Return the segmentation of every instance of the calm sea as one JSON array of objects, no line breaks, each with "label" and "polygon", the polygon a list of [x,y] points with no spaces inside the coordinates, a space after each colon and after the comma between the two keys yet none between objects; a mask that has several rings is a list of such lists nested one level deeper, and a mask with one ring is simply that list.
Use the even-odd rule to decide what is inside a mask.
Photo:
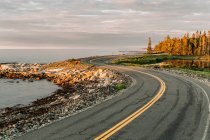
[{"label": "calm sea", "polygon": [[0,63],[18,62],[25,63],[47,63],[51,62],[64,60],[74,58],[82,58],[92,56],[100,55],[104,55],[117,54],[117,51],[107,50],[109,51],[105,50],[81,49],[75,49],[57,50],[49,50],[45,49],[47,50],[0,50]]},{"label": "calm sea", "polygon": [[51,94],[59,88],[58,86],[46,80],[45,80],[30,82],[20,80],[6,79],[0,79],[0,109],[6,107],[11,107],[19,104],[24,105],[26,105],[39,98],[41,98],[47,96]]}]

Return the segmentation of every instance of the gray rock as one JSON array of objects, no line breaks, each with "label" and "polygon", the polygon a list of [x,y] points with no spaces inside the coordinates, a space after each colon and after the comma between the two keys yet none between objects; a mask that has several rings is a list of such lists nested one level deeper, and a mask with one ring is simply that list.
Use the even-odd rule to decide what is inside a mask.
[{"label": "gray rock", "polygon": [[29,81],[27,82],[33,82],[33,79],[31,78],[27,80]]},{"label": "gray rock", "polygon": [[94,93],[95,89],[91,89],[87,92],[91,94],[92,93]]},{"label": "gray rock", "polygon": [[111,79],[109,78],[105,78],[105,80],[103,86],[107,87],[108,86],[111,84]]},{"label": "gray rock", "polygon": [[108,73],[100,73],[100,74],[99,78],[104,79],[108,77]]}]

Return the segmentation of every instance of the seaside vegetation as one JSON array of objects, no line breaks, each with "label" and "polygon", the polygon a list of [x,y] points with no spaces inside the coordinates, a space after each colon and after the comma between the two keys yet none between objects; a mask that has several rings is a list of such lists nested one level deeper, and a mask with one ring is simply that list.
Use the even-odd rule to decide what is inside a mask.
[{"label": "seaside vegetation", "polygon": [[112,63],[115,64],[122,64],[126,65],[131,64],[140,64],[138,65],[153,64],[159,63],[169,60],[193,60],[199,58],[195,56],[183,56],[169,55],[165,54],[161,55],[157,54],[146,54],[148,55],[137,56],[133,57],[125,58],[115,60],[114,59]]},{"label": "seaside vegetation", "polygon": [[47,69],[58,69],[62,68],[69,69],[75,68],[73,69],[79,69],[83,68],[84,69],[90,66],[86,64],[83,64],[80,59],[70,59],[68,60],[62,61],[50,63],[45,66]]},{"label": "seaside vegetation", "polygon": [[[174,68],[190,72],[194,71],[195,73],[203,75],[210,76],[210,66],[209,68],[210,62],[210,29],[207,34],[204,30],[204,32],[198,31],[190,36],[190,34],[186,33],[183,37],[179,38],[180,37],[170,37],[169,35],[162,41],[155,45],[154,49],[152,49],[151,44],[151,38],[149,38],[148,43],[147,54],[154,54],[152,55],[147,55],[139,57],[128,58],[120,60],[117,60],[113,63],[117,64],[132,65],[142,65],[146,66],[145,64],[150,67]],[[153,64],[159,63],[161,62],[165,62],[166,60],[166,63],[162,63],[161,64],[161,66],[157,64],[158,65],[150,65]],[[180,61],[180,62],[177,66],[177,62],[172,60],[184,60],[185,61]],[[194,60],[189,63],[188,63],[185,60]],[[171,61],[172,62],[168,63],[167,62],[170,62],[167,60],[171,60]],[[169,54],[167,55],[160,55],[162,54]],[[197,64],[194,63],[199,63]]]},{"label": "seaside vegetation", "polygon": [[[155,68],[174,69],[198,75],[210,77],[210,68],[195,66],[195,64],[191,62],[197,61],[201,61],[200,62],[205,61],[207,60],[202,60],[205,58],[198,56],[182,56],[176,55],[158,54],[146,54],[146,55],[131,57],[113,60],[112,63],[114,64],[131,66],[135,66],[148,67]],[[180,60],[184,62],[178,63],[174,61],[178,61]],[[185,64],[186,61],[190,61],[190,63],[189,63],[189,62]],[[189,64],[192,65],[190,67]]]},{"label": "seaside vegetation", "polygon": [[122,83],[119,83],[115,85],[115,89],[118,91],[125,89],[126,89],[126,85]]},{"label": "seaside vegetation", "polygon": [[[202,76],[203,77],[210,77],[210,68],[197,67],[193,64],[190,66],[187,64],[180,63],[179,65],[173,65],[173,63],[177,63],[174,61],[179,60],[187,61],[185,60],[194,61],[199,61],[200,57],[196,56],[185,56],[167,55],[155,55],[149,54],[151,55],[147,55],[125,58],[115,60],[114,59],[112,63],[114,64],[132,66],[137,66],[153,68],[158,68],[171,69],[175,69],[184,72]],[[168,62],[169,60],[172,64],[172,65],[169,63],[160,63],[163,62]]]}]

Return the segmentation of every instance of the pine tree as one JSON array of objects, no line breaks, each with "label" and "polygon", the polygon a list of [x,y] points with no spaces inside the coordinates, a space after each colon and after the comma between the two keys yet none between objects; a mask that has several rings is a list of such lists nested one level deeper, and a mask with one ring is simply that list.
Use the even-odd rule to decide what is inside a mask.
[{"label": "pine tree", "polygon": [[[207,50],[208,60],[210,60],[210,30],[208,31],[207,42]],[[208,61],[207,65],[208,69],[210,67],[210,63]]]},{"label": "pine tree", "polygon": [[196,33],[196,38],[197,40],[200,36],[200,34],[198,30]]},{"label": "pine tree", "polygon": [[208,31],[207,42],[207,55],[210,55],[210,30]]},{"label": "pine tree", "polygon": [[151,37],[149,37],[148,42],[148,44],[147,53],[150,54],[152,53],[152,46]]},{"label": "pine tree", "polygon": [[206,48],[207,44],[206,32],[204,32],[203,36],[202,34],[201,42],[202,40],[201,47],[201,51],[202,49],[201,55],[203,55],[201,56],[206,55],[206,50],[207,46]]}]

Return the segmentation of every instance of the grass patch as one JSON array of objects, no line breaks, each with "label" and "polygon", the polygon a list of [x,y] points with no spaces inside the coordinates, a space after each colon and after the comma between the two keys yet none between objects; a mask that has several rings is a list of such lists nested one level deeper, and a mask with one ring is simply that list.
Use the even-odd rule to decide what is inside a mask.
[{"label": "grass patch", "polygon": [[126,85],[124,84],[119,83],[115,85],[115,89],[118,91],[125,89],[126,89]]},{"label": "grass patch", "polygon": [[58,69],[62,68],[67,69],[85,69],[89,67],[89,65],[81,63],[81,60],[77,59],[71,59],[63,61],[62,61],[50,63],[45,66],[45,69]]},{"label": "grass patch", "polygon": [[111,63],[116,64],[140,64],[138,65],[153,64],[159,63],[169,60],[193,60],[198,58],[194,56],[182,56],[166,55],[142,55],[144,56],[139,56],[135,57],[125,58],[115,60]]},{"label": "grass patch", "polygon": [[[157,68],[176,69],[187,73],[191,73],[202,77],[210,77],[210,68],[205,65],[209,62],[202,62],[202,60],[206,60],[206,58],[197,56],[182,56],[163,54],[149,54],[151,55],[146,54],[148,55],[137,56],[121,58],[122,59],[113,60],[112,64],[118,64],[126,66],[137,66],[153,68]],[[160,62],[164,62],[167,61],[167,63],[162,63]],[[171,62],[169,61],[172,60]]]}]

